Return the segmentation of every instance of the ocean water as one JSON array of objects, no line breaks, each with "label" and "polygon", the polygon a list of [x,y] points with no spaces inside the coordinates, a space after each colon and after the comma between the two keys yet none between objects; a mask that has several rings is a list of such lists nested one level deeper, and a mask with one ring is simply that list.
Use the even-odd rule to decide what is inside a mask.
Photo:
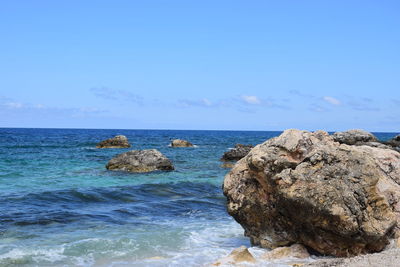
[{"label": "ocean water", "polygon": [[[0,132],[0,266],[204,266],[227,254],[233,249],[242,245],[250,246],[248,239],[243,236],[243,230],[227,213],[221,187],[224,176],[229,170],[220,167],[222,154],[237,143],[257,144],[280,134],[280,132],[197,131],[143,130],[91,130],[69,129],[12,129],[2,128]],[[104,168],[107,161],[117,154],[134,149],[146,149],[156,148],[173,161],[176,170],[168,172],[155,172],[144,174],[136,174],[108,171]],[[126,135],[132,144],[131,149],[95,149],[96,143],[119,134]],[[167,145],[174,138],[187,139],[198,146],[194,148],[172,148]],[[390,139],[395,133],[378,133],[378,139]]]}]

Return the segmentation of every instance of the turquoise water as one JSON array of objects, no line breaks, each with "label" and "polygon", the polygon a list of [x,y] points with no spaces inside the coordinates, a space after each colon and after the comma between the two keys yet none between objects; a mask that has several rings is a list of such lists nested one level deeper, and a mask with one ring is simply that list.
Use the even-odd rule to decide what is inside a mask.
[{"label": "turquoise water", "polygon": [[[0,266],[201,266],[214,261],[240,245],[250,245],[241,228],[226,212],[225,201],[221,188],[226,169],[221,168],[219,159],[224,152],[238,143],[257,144],[279,134],[279,132],[186,131],[146,130],[89,130],[67,129],[0,129]],[[119,134],[126,135],[132,144],[132,149],[156,148],[171,159],[175,166],[176,171],[139,174],[107,171],[104,164],[115,155],[131,149],[95,149],[96,143]],[[175,138],[186,139],[196,144],[196,148],[168,148],[169,141]],[[376,134],[380,139],[387,139],[395,135],[390,133]]]}]

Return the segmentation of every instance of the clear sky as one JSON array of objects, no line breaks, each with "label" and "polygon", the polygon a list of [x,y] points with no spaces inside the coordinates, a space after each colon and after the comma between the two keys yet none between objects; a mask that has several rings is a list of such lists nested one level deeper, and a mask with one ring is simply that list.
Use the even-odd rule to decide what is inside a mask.
[{"label": "clear sky", "polygon": [[266,1],[225,1],[219,0],[205,1],[155,1],[113,0],[105,1],[1,0],[0,6],[0,127],[55,127],[78,128],[265,130],[282,130],[288,128],[338,130],[361,128],[372,131],[400,132],[400,1],[337,0],[333,1]]}]

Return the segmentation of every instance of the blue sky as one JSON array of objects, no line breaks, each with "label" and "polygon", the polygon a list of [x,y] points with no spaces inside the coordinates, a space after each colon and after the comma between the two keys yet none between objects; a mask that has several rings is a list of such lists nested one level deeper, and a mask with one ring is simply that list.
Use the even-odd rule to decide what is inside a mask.
[{"label": "blue sky", "polygon": [[204,1],[100,1],[22,1],[8,1],[0,2],[0,127],[55,127],[78,128],[265,130],[282,130],[288,128],[336,130],[362,128],[372,131],[400,132],[400,1],[394,1]]}]

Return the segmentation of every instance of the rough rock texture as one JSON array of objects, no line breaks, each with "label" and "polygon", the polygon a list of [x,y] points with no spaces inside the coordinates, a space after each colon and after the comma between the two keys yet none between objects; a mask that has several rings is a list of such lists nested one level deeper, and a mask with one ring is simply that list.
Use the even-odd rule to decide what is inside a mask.
[{"label": "rough rock texture", "polygon": [[248,250],[245,246],[241,246],[241,247],[234,249],[229,255],[225,257],[220,259],[211,266],[230,265],[234,265],[238,263],[245,262],[254,263],[256,260],[253,256]]},{"label": "rough rock texture", "polygon": [[227,199],[228,212],[245,228],[245,235],[250,237],[252,244],[270,248],[299,243],[311,248],[320,253],[339,256],[346,256],[379,251],[385,248],[394,231],[399,217],[400,167],[400,155],[397,151],[366,146],[351,146],[334,142],[333,137],[322,131],[312,132],[293,130],[287,130],[280,136],[269,140],[253,148],[247,156],[238,162],[225,178],[223,188]]},{"label": "rough rock texture", "polygon": [[224,153],[221,159],[223,161],[236,161],[241,159],[246,156],[253,147],[254,146],[250,145],[236,144],[234,148]]},{"label": "rough rock texture", "polygon": [[400,135],[398,135],[396,136],[384,144],[391,146],[394,149],[400,152]]},{"label": "rough rock texture", "polygon": [[314,261],[314,262],[302,265],[302,267],[398,267],[400,264],[400,249],[391,249],[378,253],[363,255],[355,257],[347,258],[341,258],[321,259]]},{"label": "rough rock texture", "polygon": [[170,160],[163,155],[162,153],[155,149],[151,149],[147,150],[135,150],[120,154],[110,160],[106,166],[108,170],[126,171],[131,172],[149,172],[159,170],[173,170],[174,168]]},{"label": "rough rock texture", "polygon": [[261,256],[264,259],[268,260],[272,260],[291,257],[294,258],[300,258],[302,259],[310,257],[310,255],[307,250],[303,245],[299,244],[294,244],[288,247],[279,247],[265,253]]},{"label": "rough rock texture", "polygon": [[234,164],[234,163],[229,162],[225,162],[219,166],[222,168],[230,169],[233,168]]},{"label": "rough rock texture", "polygon": [[344,144],[353,145],[359,145],[364,144],[370,142],[374,142],[379,144],[377,139],[373,134],[363,130],[355,129],[354,130],[350,130],[342,132],[337,132],[333,134],[333,139],[337,142]]},{"label": "rough rock texture", "polygon": [[126,136],[122,135],[118,135],[114,137],[109,139],[107,139],[102,141],[96,145],[96,148],[127,148],[131,147]]},{"label": "rough rock texture", "polygon": [[193,147],[193,144],[185,140],[178,139],[174,139],[173,141],[172,139],[170,146],[173,147]]}]

